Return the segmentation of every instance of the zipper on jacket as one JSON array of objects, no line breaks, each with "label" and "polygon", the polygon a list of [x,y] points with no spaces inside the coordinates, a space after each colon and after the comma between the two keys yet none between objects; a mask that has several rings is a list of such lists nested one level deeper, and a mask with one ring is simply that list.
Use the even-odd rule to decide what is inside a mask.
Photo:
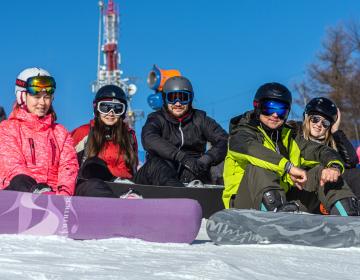
[{"label": "zipper on jacket", "polygon": [[31,153],[32,162],[35,166],[36,164],[35,151],[34,140],[31,138],[27,139],[29,140],[30,149]]},{"label": "zipper on jacket", "polygon": [[[179,148],[178,147],[178,151],[180,151],[182,146],[184,145],[184,136],[181,126],[182,128],[182,124],[183,123],[179,122],[179,129],[181,136],[181,144]],[[177,171],[177,173],[179,173],[182,167],[182,164],[179,164]]]},{"label": "zipper on jacket", "polygon": [[182,129],[182,124],[180,121],[179,125],[179,129],[181,136],[181,144],[179,148],[180,151],[181,148],[184,144],[184,135]]},{"label": "zipper on jacket", "polygon": [[52,152],[52,165],[56,164],[55,163],[56,150],[56,146],[53,139],[51,137],[50,141]]}]

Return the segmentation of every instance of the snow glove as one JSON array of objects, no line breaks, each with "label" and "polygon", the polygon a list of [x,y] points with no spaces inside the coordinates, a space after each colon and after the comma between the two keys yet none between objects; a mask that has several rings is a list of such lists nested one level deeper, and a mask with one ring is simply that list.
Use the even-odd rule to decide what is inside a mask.
[{"label": "snow glove", "polygon": [[185,157],[181,163],[184,164],[182,165],[196,176],[201,176],[207,173],[208,172],[212,162],[212,158],[208,155],[207,156],[206,154],[201,157],[197,159],[196,158],[186,157]]}]

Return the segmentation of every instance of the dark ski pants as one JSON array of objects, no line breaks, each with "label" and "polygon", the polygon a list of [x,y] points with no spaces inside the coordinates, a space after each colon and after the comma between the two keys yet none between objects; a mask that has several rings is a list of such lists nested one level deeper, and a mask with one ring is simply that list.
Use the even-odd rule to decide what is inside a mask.
[{"label": "dark ski pants", "polygon": [[140,168],[135,176],[134,180],[136,184],[152,185],[165,186],[184,187],[183,183],[180,181],[179,176],[176,169],[176,166],[170,162],[159,157],[153,157],[147,160],[144,165]]},{"label": "dark ski pants", "polygon": [[75,191],[75,195],[78,196],[99,197],[106,197],[115,198],[117,197],[112,191],[108,185],[101,179],[97,178],[93,178],[91,179],[79,181],[81,182],[77,184]]},{"label": "dark ski pants", "polygon": [[259,210],[262,200],[264,192],[271,190],[278,190],[283,198],[288,201],[296,201],[300,206],[300,211],[314,213],[318,213],[320,201],[328,211],[335,202],[344,198],[356,197],[341,177],[336,183],[328,183],[321,187],[319,183],[322,167],[318,166],[311,169],[307,172],[308,180],[304,190],[299,190],[294,186],[286,193],[280,185],[280,177],[274,172],[249,164],[246,168],[236,196],[231,200],[230,205],[231,207],[243,209],[255,209]]},{"label": "dark ski pants", "polygon": [[30,176],[22,174],[19,174],[12,178],[9,185],[7,186],[5,190],[15,191],[26,192],[33,192],[34,189],[37,184],[36,180]]},{"label": "dark ski pants", "polygon": [[360,200],[360,168],[353,168],[349,169],[346,169],[343,175],[343,177],[345,181],[349,186],[352,191],[359,200]]},{"label": "dark ski pants", "polygon": [[115,177],[111,173],[107,166],[105,161],[97,157],[91,157],[86,160],[82,165],[80,169],[76,186],[75,193],[76,196],[101,197],[108,197],[113,198],[117,197],[112,191],[105,181],[112,181]]}]

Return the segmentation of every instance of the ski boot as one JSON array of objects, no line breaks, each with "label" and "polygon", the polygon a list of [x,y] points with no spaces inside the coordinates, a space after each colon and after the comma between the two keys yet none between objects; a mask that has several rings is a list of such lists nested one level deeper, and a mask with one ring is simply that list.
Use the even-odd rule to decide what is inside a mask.
[{"label": "ski boot", "polygon": [[353,197],[348,197],[350,198],[344,198],[335,202],[331,208],[330,211],[330,215],[350,216],[359,216],[360,214],[360,208],[358,199]]},{"label": "ski boot", "polygon": [[202,181],[195,179],[197,180],[194,180],[190,182],[185,186],[187,187],[200,188],[204,188],[205,187],[203,183],[202,182]]},{"label": "ski boot", "polygon": [[137,192],[132,189],[129,190],[129,191],[123,194],[118,198],[122,199],[143,199],[143,196]]},{"label": "ski boot", "polygon": [[31,192],[37,194],[49,193],[53,191],[52,190],[51,187],[44,183],[40,183],[35,185],[31,188]]},{"label": "ski boot", "polygon": [[261,211],[285,212],[299,212],[299,205],[295,202],[294,201],[288,202],[283,198],[278,190],[269,190],[264,193],[263,196],[262,202],[260,208]]}]

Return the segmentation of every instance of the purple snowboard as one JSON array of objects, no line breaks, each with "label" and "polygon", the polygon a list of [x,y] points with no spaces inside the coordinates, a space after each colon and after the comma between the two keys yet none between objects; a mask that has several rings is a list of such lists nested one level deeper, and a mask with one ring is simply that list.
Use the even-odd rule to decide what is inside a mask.
[{"label": "purple snowboard", "polygon": [[100,239],[118,237],[138,238],[143,240],[155,242],[190,243],[195,239],[200,228],[202,215],[201,207],[197,201],[189,199],[126,199],[78,197],[70,197],[50,195],[41,195],[11,191],[0,191],[0,234],[60,235],[75,239]]}]

